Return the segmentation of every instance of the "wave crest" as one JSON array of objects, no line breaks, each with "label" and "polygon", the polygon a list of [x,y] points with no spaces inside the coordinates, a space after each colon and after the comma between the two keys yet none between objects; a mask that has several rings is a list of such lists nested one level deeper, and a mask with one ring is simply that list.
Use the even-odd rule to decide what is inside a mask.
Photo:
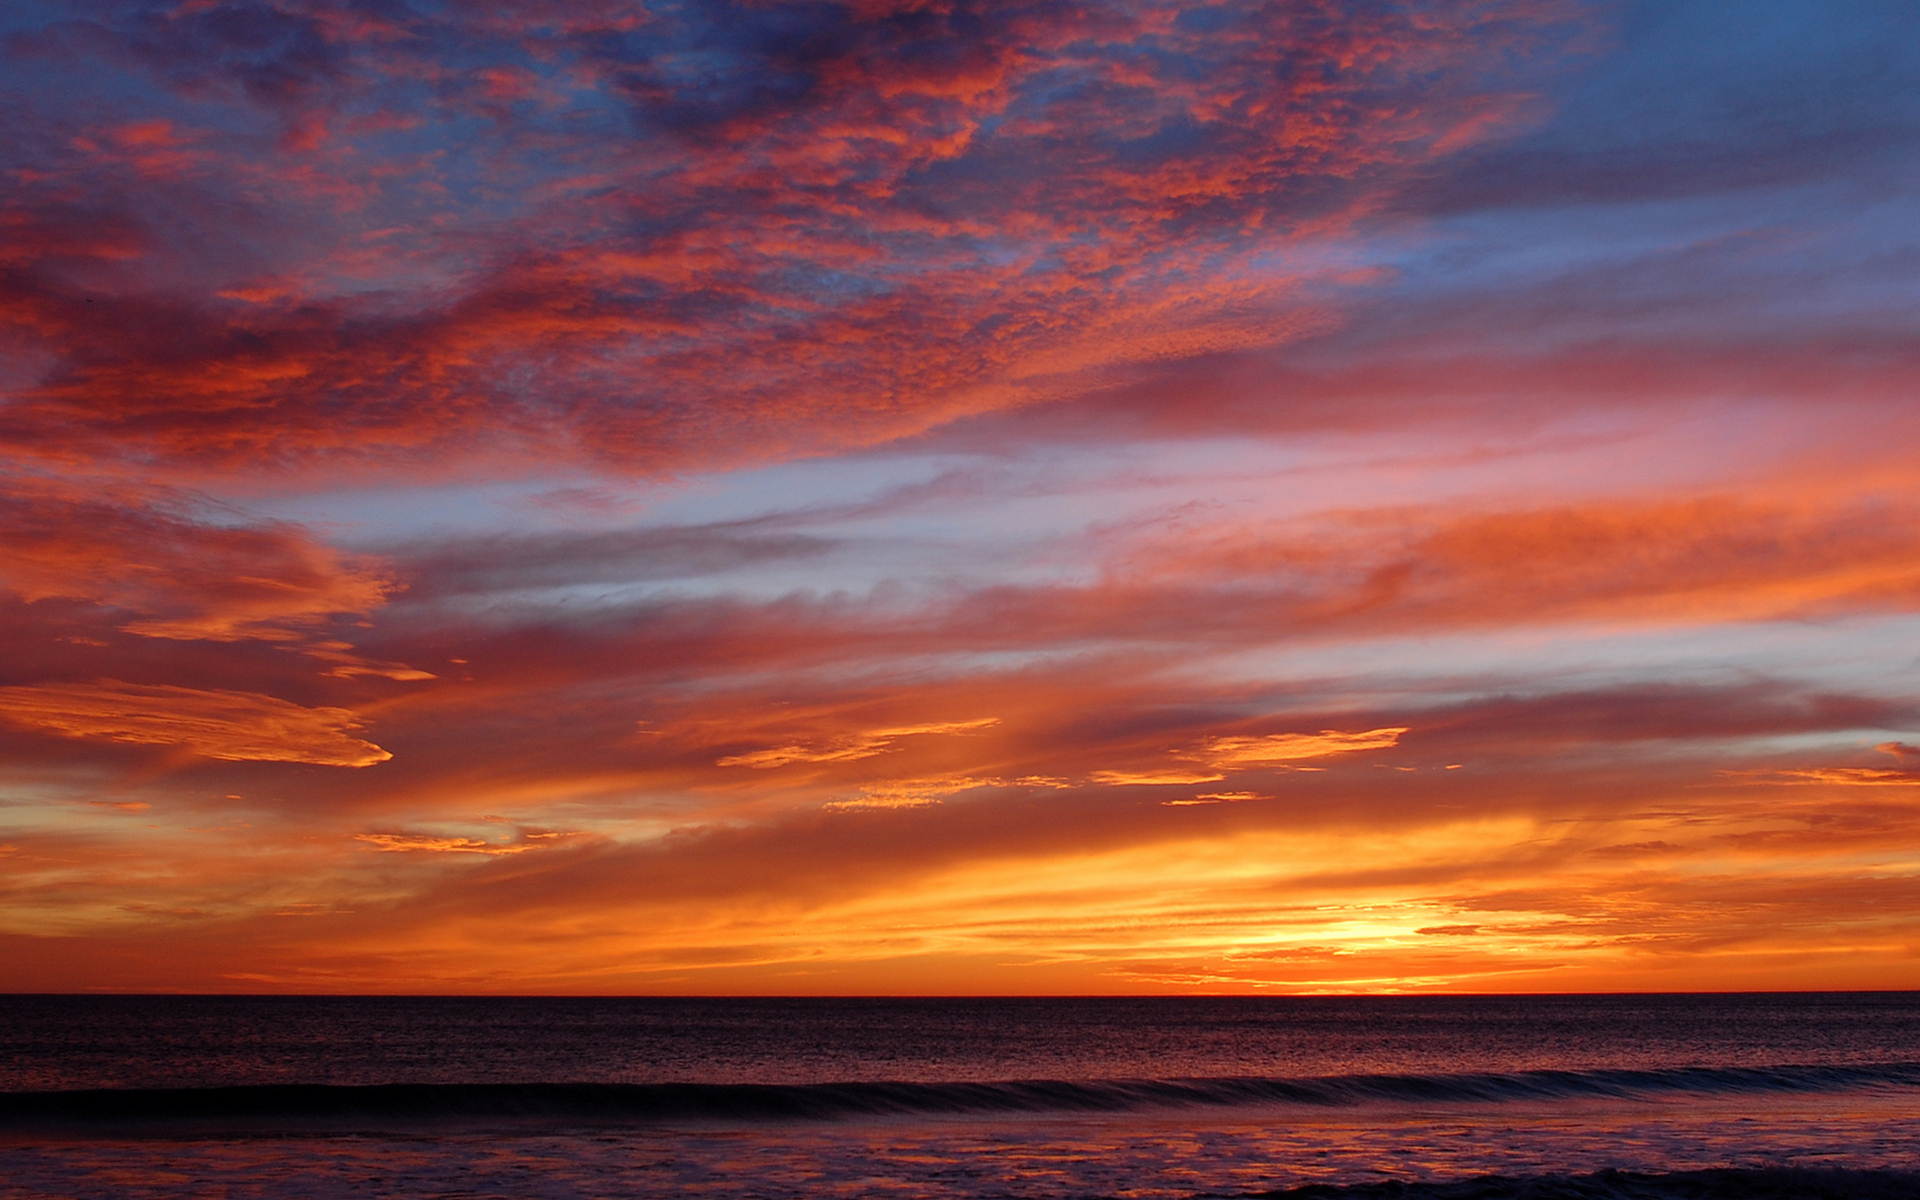
[{"label": "wave crest", "polygon": [[926,1082],[852,1082],[812,1084],[590,1083],[291,1085],[0,1093],[0,1126],[148,1123],[336,1124],[488,1119],[599,1123],[827,1121],[891,1115],[1111,1112],[1188,1107],[1271,1106],[1403,1106],[1704,1095],[1804,1093],[1920,1088],[1920,1062],[1848,1066],[1699,1067],[1650,1070],[1545,1070],[1514,1073],[1081,1081]]}]

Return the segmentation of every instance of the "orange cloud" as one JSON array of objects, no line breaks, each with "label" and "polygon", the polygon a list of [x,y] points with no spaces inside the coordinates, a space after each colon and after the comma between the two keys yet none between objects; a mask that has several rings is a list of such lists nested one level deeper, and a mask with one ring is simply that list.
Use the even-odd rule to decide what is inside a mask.
[{"label": "orange cloud", "polygon": [[297,762],[363,768],[392,758],[390,752],[350,734],[361,725],[355,713],[341,708],[307,708],[257,693],[197,689],[167,685],[139,685],[104,679],[93,684],[55,683],[0,688],[0,719],[22,728],[76,738],[96,738],[132,744],[176,747],[210,758],[231,761]]},{"label": "orange cloud", "polygon": [[174,494],[107,482],[93,484],[14,477],[0,480],[0,585],[30,603],[59,598],[95,605],[111,615],[116,629],[143,637],[177,641],[263,641],[292,647],[329,665],[330,675],[372,675],[414,681],[432,678],[431,674],[403,664],[370,660],[353,652],[351,643],[327,635],[341,618],[358,617],[383,607],[397,587],[370,564],[324,544],[299,527],[285,524],[221,522]]},{"label": "orange cloud", "polygon": [[[1293,803],[1148,804],[1098,787],[1049,787],[1038,797],[1010,777],[924,777],[913,784],[950,802],[917,806],[853,805],[570,842],[540,856],[509,848],[553,840],[407,828],[368,832],[302,804],[252,810],[256,820],[301,823],[195,834],[171,851],[163,835],[141,828],[137,852],[9,835],[18,852],[0,899],[14,929],[58,928],[104,950],[133,927],[175,949],[170,966],[144,952],[49,959],[37,943],[8,944],[18,971],[40,980],[93,978],[93,959],[147,979],[241,969],[276,987],[540,991],[1066,991],[1528,990],[1609,986],[1706,987],[1713,971],[1748,981],[1814,979],[1804,956],[1857,985],[1897,982],[1912,921],[1913,806],[1895,789],[1836,789],[1791,801],[1713,780],[1714,759],[1632,765],[1614,744],[1586,776],[1566,772],[1558,749],[1530,768],[1390,777],[1361,769],[1288,777]],[[314,833],[329,831],[379,868],[318,857]],[[278,872],[251,914],[211,895],[254,894],[238,883]],[[227,845],[216,880],[204,867],[208,845]],[[296,933],[273,914],[308,911]]]},{"label": "orange cloud", "polygon": [[816,748],[794,745],[723,757],[715,762],[720,767],[744,766],[756,769],[765,769],[797,763],[831,763],[852,761],[873,757],[892,749],[899,738],[910,736],[964,732],[984,728],[998,723],[998,718],[980,718],[962,722],[939,722],[864,731],[841,739],[828,746]]},{"label": "orange cloud", "polygon": [[1193,807],[1234,802],[1242,800],[1267,798],[1254,793],[1203,793],[1190,798],[1161,801],[1162,805],[1168,807]]},{"label": "orange cloud", "polygon": [[[206,5],[10,31],[8,62],[66,85],[11,95],[34,135],[0,149],[0,727],[9,780],[0,944],[5,986],[333,990],[1080,991],[1913,985],[1916,748],[1882,741],[1886,770],[1844,756],[1920,722],[1884,656],[1920,611],[1913,342],[1884,298],[1910,268],[1823,220],[1816,252],[1752,227],[1761,199],[1701,194],[1679,234],[1589,218],[1582,186],[1657,188],[1668,172],[1476,156],[1538,119],[1594,13],[1556,0],[1456,4],[677,6],[637,23],[590,6],[466,6],[378,19],[320,0],[273,10],[304,55],[238,58]],[[1532,209],[1524,267],[1446,208],[1466,194]],[[1795,308],[1767,263],[1804,254],[1820,305]],[[864,452],[750,477],[695,473],[855,448]],[[263,511],[330,512],[338,525],[255,519]],[[1630,250],[1586,232],[1633,226]]]},{"label": "orange cloud", "polygon": [[1725,771],[1726,777],[1758,783],[1791,784],[1796,785],[1817,784],[1851,786],[1920,786],[1920,773],[1905,771],[1865,768],[1806,768],[1802,769]]},{"label": "orange cloud", "polygon": [[1025,776],[1017,778],[955,776],[893,779],[862,787],[860,796],[830,801],[822,807],[829,811],[846,811],[868,809],[917,808],[940,803],[947,797],[978,789],[1065,789],[1072,786],[1067,780],[1045,776]]},{"label": "orange cloud", "polygon": [[[1099,770],[1088,776],[1090,782],[1105,786],[1180,785],[1216,782],[1225,778],[1225,770],[1271,767],[1311,770],[1315,768],[1291,768],[1292,763],[1366,750],[1393,747],[1407,727],[1393,727],[1350,733],[1327,729],[1318,734],[1276,734],[1257,737],[1233,736],[1209,738],[1200,750],[1180,752],[1178,756],[1203,762],[1208,770],[1148,767],[1132,770]],[[1239,792],[1166,802],[1176,807],[1225,799],[1251,798],[1255,793]]]},{"label": "orange cloud", "polygon": [[[690,830],[643,845],[585,847],[539,856],[485,853],[483,838],[397,833],[358,844],[422,860],[411,897],[381,902],[377,921],[356,918],[343,903],[295,936],[267,917],[221,923],[192,944],[203,965],[231,963],[284,987],[303,977],[343,991],[381,979],[427,990],[642,991],[845,991],[860,984],[933,992],[1039,989],[1130,991],[1521,990],[1624,985],[1705,986],[1710,975],[1814,981],[1816,966],[1855,985],[1900,979],[1902,945],[1916,932],[1910,875],[1889,875],[1915,853],[1911,805],[1754,807],[1731,794],[1655,785],[1609,813],[1593,808],[1615,785],[1561,798],[1586,812],[1577,821],[1527,807],[1518,781],[1482,814],[1389,814],[1356,788],[1336,787],[1309,805],[1195,808],[1128,805],[1131,828],[1090,826],[1085,807],[1006,829],[1015,808],[940,807],[816,814],[754,827]],[[396,876],[387,871],[365,885],[390,897]],[[589,904],[598,919],[583,928],[576,913]]]},{"label": "orange cloud", "polygon": [[1256,766],[1288,763],[1395,746],[1408,727],[1391,727],[1353,733],[1325,729],[1317,734],[1277,734],[1260,737],[1222,737],[1210,739],[1196,756],[1218,767]]},{"label": "orange cloud", "polygon": [[1174,785],[1216,782],[1225,777],[1217,773],[1199,773],[1174,769],[1162,770],[1146,769],[1137,771],[1117,770],[1096,771],[1089,777],[1092,783],[1107,786]]},{"label": "orange cloud", "polygon": [[[1109,586],[1115,616],[1153,609],[1144,599],[1158,585],[1188,589],[1233,582],[1239,594],[1260,598],[1278,626],[1362,630],[1608,620],[1661,623],[1760,620],[1848,611],[1904,611],[1920,605],[1920,547],[1911,518],[1893,519],[1887,501],[1844,494],[1795,504],[1712,496],[1694,499],[1609,501],[1490,513],[1462,512],[1444,507],[1346,512],[1286,525],[1180,530],[1177,538],[1148,543],[1130,556]],[[1275,596],[1250,590],[1272,580]]]},{"label": "orange cloud", "polygon": [[508,842],[492,842],[470,837],[398,833],[364,833],[353,835],[353,840],[365,843],[384,853],[454,853],[490,856],[512,855],[540,848],[546,840],[560,835],[536,834],[523,835],[527,840]]}]

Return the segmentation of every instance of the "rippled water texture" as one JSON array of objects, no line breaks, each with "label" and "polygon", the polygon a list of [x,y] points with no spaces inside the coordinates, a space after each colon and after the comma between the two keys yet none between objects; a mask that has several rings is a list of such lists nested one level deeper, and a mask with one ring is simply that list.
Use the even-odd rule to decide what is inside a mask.
[{"label": "rippled water texture", "polygon": [[1,999],[0,1196],[981,1196],[1174,1196],[1255,1194],[1317,1183],[1353,1188],[1391,1178],[1445,1196],[1920,1196],[1920,1171],[1920,996],[1863,996],[1074,1001],[755,1001],[345,1000],[153,998]]}]

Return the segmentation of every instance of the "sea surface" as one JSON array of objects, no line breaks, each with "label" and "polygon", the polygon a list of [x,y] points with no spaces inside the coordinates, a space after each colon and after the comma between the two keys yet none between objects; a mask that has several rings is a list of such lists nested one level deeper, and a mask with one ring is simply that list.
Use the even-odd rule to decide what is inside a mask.
[{"label": "sea surface", "polygon": [[643,999],[0,996],[0,1197],[868,1197],[1063,1197],[1568,1198],[1920,1197],[1920,993],[1766,995],[1069,999]]}]

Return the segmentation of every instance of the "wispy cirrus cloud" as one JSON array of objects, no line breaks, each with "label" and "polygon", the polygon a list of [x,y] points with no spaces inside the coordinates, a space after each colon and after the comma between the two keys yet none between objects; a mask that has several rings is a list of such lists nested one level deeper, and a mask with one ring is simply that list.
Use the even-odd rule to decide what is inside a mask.
[{"label": "wispy cirrus cloud", "polygon": [[7,551],[0,582],[29,602],[54,597],[86,601],[124,613],[125,631],[148,637],[175,639],[301,641],[313,627],[338,614],[362,615],[384,604],[393,587],[370,563],[358,562],[296,527],[234,521],[231,514],[193,510],[192,499],[107,483],[85,485],[41,478],[13,478],[0,487],[0,546]]},{"label": "wispy cirrus cloud", "polygon": [[470,854],[488,857],[508,856],[561,844],[571,836],[563,832],[521,830],[515,837],[504,840],[492,840],[467,836],[414,832],[374,832],[354,834],[352,840],[365,844],[382,853]]},{"label": "wispy cirrus cloud", "polygon": [[308,708],[256,693],[131,684],[115,680],[102,680],[92,683],[54,683],[0,688],[0,719],[19,727],[74,738],[93,738],[140,745],[181,748],[193,754],[221,760],[312,763],[331,766],[366,767],[391,759],[390,752],[352,735],[362,724],[354,712],[332,707]]},{"label": "wispy cirrus cloud", "polygon": [[1291,763],[1368,750],[1385,749],[1397,745],[1401,735],[1408,732],[1407,727],[1391,727],[1351,733],[1325,729],[1316,734],[1287,733],[1250,737],[1218,737],[1209,740],[1195,756],[1219,766],[1265,766]]},{"label": "wispy cirrus cloud", "polygon": [[718,758],[715,765],[722,767],[742,766],[759,769],[765,769],[797,763],[834,763],[870,758],[892,749],[899,738],[920,735],[962,733],[998,724],[998,718],[988,717],[956,722],[942,722],[869,730],[845,736],[823,746],[814,747],[791,745]]}]

